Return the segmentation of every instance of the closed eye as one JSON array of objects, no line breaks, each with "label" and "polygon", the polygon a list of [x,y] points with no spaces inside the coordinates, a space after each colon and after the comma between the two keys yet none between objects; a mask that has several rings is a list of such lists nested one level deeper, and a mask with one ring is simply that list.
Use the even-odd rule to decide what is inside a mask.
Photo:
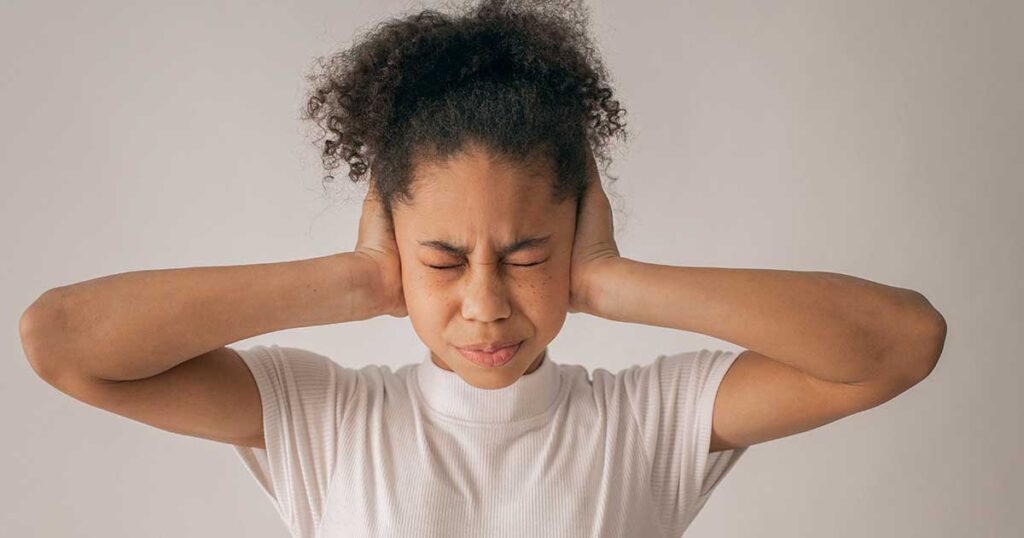
[{"label": "closed eye", "polygon": [[[543,263],[548,260],[544,260],[528,264],[506,264],[511,266],[520,267],[529,267],[538,265]],[[429,267],[441,270],[450,269],[454,269],[462,266],[460,265],[444,266],[427,265]]]}]

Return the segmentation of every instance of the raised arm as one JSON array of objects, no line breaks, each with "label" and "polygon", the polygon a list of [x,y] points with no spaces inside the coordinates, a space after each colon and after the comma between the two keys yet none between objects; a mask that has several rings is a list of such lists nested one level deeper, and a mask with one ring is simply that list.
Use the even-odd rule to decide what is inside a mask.
[{"label": "raised arm", "polygon": [[84,375],[108,381],[136,380],[158,374],[201,354],[242,339],[284,329],[366,319],[381,313],[371,289],[373,268],[358,255],[350,252],[303,260],[247,265],[148,270],[117,274],[47,290],[25,312],[20,326],[27,357],[39,373],[51,378],[69,374]]},{"label": "raised arm", "polygon": [[367,319],[387,312],[391,305],[381,304],[379,264],[361,253],[349,252],[303,260],[247,265],[151,270],[115,274],[49,290],[41,295],[22,315],[20,325],[22,344],[31,366],[43,380],[80,401],[165,430],[235,444],[262,446],[263,438],[259,393],[250,372],[236,353],[225,345],[253,336],[284,329]]},{"label": "raised arm", "polygon": [[947,333],[946,320],[921,293],[847,275],[816,271],[671,266],[643,262],[620,256],[613,234],[613,215],[591,155],[590,182],[578,212],[573,254],[571,301],[574,310],[613,320],[698,332],[745,347],[725,374],[715,398],[710,452],[742,447],[803,432],[887,402],[922,380],[936,367]]}]

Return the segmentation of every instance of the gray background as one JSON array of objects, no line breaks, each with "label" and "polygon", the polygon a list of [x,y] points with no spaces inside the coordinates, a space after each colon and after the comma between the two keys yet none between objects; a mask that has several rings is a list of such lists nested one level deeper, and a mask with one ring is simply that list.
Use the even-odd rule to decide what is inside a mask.
[{"label": "gray background", "polygon": [[[687,536],[1002,537],[1020,533],[1024,496],[1022,432],[1022,170],[1024,163],[1024,9],[1021,2],[879,1],[603,1],[593,3],[593,27],[634,135],[615,160],[617,237],[624,256],[663,264],[835,271],[920,291],[944,314],[950,327],[943,358],[931,377],[892,402],[809,432],[754,446],[720,486]],[[297,116],[305,95],[303,75],[316,57],[348,44],[356,31],[417,4],[390,1],[272,2],[36,2],[8,0],[0,4],[0,160],[2,232],[0,366],[0,528],[6,537],[222,536],[284,537],[284,525],[228,445],[171,434],[77,402],[35,378],[18,341],[17,323],[23,308],[49,287],[140,269],[255,263],[314,257],[353,249],[361,191],[322,195],[318,155]],[[678,350],[734,345],[702,335],[572,315],[550,349],[561,360],[615,370]],[[272,333],[237,344],[274,343],[314,349],[347,364],[403,364],[421,359],[423,347],[406,319],[381,319]]]}]

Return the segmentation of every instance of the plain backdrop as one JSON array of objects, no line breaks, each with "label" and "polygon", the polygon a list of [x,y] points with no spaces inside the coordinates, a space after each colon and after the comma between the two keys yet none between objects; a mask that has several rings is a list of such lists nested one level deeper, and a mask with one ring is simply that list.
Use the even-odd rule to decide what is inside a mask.
[{"label": "plain backdrop", "polygon": [[[663,264],[840,272],[922,292],[944,315],[950,328],[942,358],[930,378],[886,404],[802,434],[754,446],[719,487],[686,535],[696,537],[1019,537],[1024,499],[1022,238],[1024,144],[1024,3],[1012,1],[603,1],[591,3],[593,29],[634,137],[617,148],[613,167],[617,238],[623,256]],[[38,2],[7,0],[0,5],[0,230],[2,308],[0,312],[0,535],[15,537],[286,536],[285,527],[230,446],[163,431],[78,402],[43,383],[27,364],[16,327],[23,309],[47,289],[108,274],[145,269],[256,263],[308,258],[354,248],[362,191],[322,192],[319,153],[299,116],[311,64],[385,17],[428,5],[391,1],[223,2]],[[571,314],[550,349],[564,361],[616,370],[670,353],[702,347],[738,349],[709,336]],[[378,318],[364,322],[281,331],[234,344],[274,343],[313,349],[349,366],[418,362],[424,349],[407,319]]]}]

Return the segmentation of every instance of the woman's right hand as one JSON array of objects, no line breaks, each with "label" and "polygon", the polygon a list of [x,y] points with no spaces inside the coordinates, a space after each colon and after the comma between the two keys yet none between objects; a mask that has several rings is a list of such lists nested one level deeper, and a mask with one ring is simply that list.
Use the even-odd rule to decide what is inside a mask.
[{"label": "woman's right hand", "polygon": [[377,289],[384,313],[396,317],[408,316],[404,296],[400,258],[394,231],[393,221],[387,216],[379,199],[372,171],[368,191],[362,207],[357,243],[354,252],[372,262],[375,269]]}]

